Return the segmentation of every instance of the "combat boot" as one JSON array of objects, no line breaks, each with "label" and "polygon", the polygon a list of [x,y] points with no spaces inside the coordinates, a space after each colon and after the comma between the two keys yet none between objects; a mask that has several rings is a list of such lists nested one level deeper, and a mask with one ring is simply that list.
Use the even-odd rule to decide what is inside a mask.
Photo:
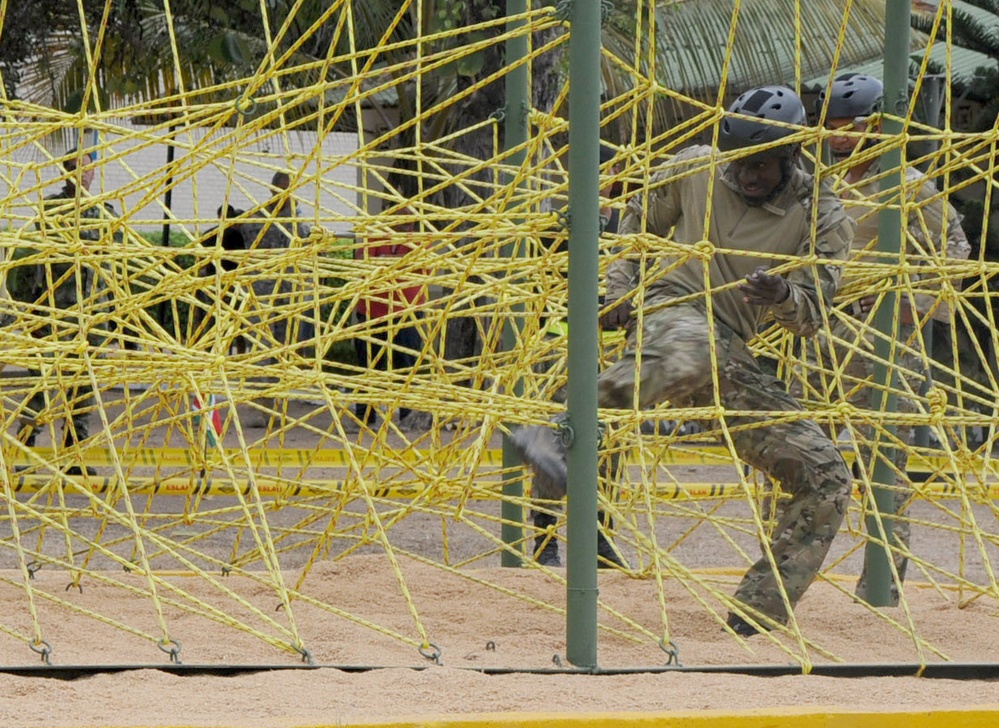
[{"label": "combat boot", "polygon": [[521,460],[531,468],[534,474],[532,493],[535,498],[550,500],[558,500],[566,494],[567,478],[566,453],[565,445],[554,429],[546,426],[528,426],[520,429],[513,433],[510,441]]},{"label": "combat boot", "polygon": [[[65,475],[71,476],[90,475],[97,475],[96,469],[91,466],[82,466],[78,464],[72,464],[63,471]],[[78,430],[72,432],[69,428],[69,423],[67,423],[63,440],[65,449],[69,450],[75,447],[78,443],[77,434],[83,434],[83,440],[88,435],[84,432],[82,433]]]},{"label": "combat boot", "polygon": [[769,631],[767,627],[763,626],[761,630],[751,624],[733,612],[728,614],[726,625],[730,628],[738,635],[745,638],[754,636],[760,634],[764,631]]},{"label": "combat boot", "polygon": [[[597,535],[597,564],[598,568],[626,568],[626,565],[618,554],[611,543],[604,534],[604,531],[598,528]],[[598,514],[598,519],[605,529],[609,530],[613,529],[613,519],[603,511]]]},{"label": "combat boot", "polygon": [[557,540],[554,531],[554,527],[557,523],[557,517],[547,513],[535,512],[533,518],[534,527],[541,531],[535,538],[534,559],[540,565],[548,567],[561,567]]}]

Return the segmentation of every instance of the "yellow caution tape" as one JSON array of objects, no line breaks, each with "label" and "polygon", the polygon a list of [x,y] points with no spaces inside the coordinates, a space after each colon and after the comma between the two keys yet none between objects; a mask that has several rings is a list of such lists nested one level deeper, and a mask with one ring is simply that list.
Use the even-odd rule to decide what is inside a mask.
[{"label": "yellow caution tape", "polygon": [[[260,498],[331,497],[347,492],[364,493],[375,498],[407,499],[431,495],[442,498],[494,499],[501,495],[502,483],[489,483],[478,486],[469,494],[457,486],[429,486],[417,483],[381,484],[376,486],[361,479],[300,480],[257,475],[237,480],[220,475],[203,477],[191,476],[128,476],[127,481],[129,495],[220,496],[251,495],[255,492]],[[26,473],[13,476],[10,480],[11,490],[23,493],[38,492],[68,484],[71,488],[99,495],[122,491],[121,480],[116,476],[71,476],[49,473]],[[735,498],[758,494],[759,487],[751,483],[744,486],[737,482],[691,482],[655,485],[651,496],[658,501]],[[965,495],[974,501],[999,498],[999,481],[984,485],[963,486],[952,483],[921,483],[916,495],[929,499],[944,499]],[[640,488],[632,484],[623,484],[617,487],[620,496]]]},{"label": "yellow caution tape", "polygon": [[[380,449],[372,451],[328,448],[316,449],[263,448],[244,451],[237,448],[200,452],[185,448],[155,448],[123,449],[116,454],[124,467],[190,467],[210,470],[227,461],[234,467],[267,468],[292,467],[351,467],[352,459],[370,464],[407,466],[419,463],[454,462],[454,447],[445,447],[438,450],[408,448],[401,450]],[[733,465],[729,449],[714,445],[672,446],[652,459],[646,458],[647,464],[674,465]],[[974,456],[964,456],[959,459],[912,454],[907,467],[910,472],[930,472],[953,473],[958,462],[963,472],[980,472],[984,467],[993,472],[996,465]],[[94,466],[112,466],[115,462],[112,451],[92,448],[84,450],[81,458],[72,458],[73,463]],[[8,465],[29,465],[40,461],[29,457],[20,449],[4,448],[4,456]],[[477,464],[481,467],[502,467],[502,451],[498,449],[484,450]],[[54,461],[58,455],[52,448],[34,448],[32,452],[43,461]],[[855,451],[843,450],[844,459],[851,464],[855,459]],[[640,465],[634,454],[627,462],[631,465]]]}]

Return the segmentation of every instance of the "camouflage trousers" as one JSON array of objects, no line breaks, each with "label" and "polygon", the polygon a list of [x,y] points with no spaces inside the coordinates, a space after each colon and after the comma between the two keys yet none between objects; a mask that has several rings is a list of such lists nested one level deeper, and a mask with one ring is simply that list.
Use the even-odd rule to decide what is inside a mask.
[{"label": "camouflage trousers", "polygon": [[[289,307],[292,285],[288,280],[277,278],[262,278],[253,281],[252,286],[256,303],[256,311],[248,317],[248,321],[258,329],[249,335],[258,343],[254,348],[261,350],[281,349],[289,344]],[[271,364],[278,359],[275,355],[267,360]]]},{"label": "camouflage trousers", "polygon": [[[850,491],[849,469],[833,442],[815,422],[802,416],[803,409],[777,378],[762,371],[741,337],[716,319],[710,327],[706,311],[699,304],[685,303],[657,311],[645,317],[639,367],[636,341],[633,335],[622,359],[600,374],[598,385],[600,407],[643,408],[668,400],[676,406],[711,406],[715,401],[712,372],[716,367],[719,385],[718,400],[731,414],[725,416],[737,454],[746,463],[770,475],[790,494],[774,531],[769,553],[749,567],[734,596],[749,609],[749,616],[762,615],[782,625],[789,617],[785,601],[792,609],[815,578],[843,521]],[[714,332],[714,357],[711,350],[711,328]]]},{"label": "camouflage trousers", "polygon": [[[67,388],[62,392],[66,410],[69,414],[63,427],[63,443],[68,446],[89,438],[89,414],[94,404],[93,389],[89,384],[78,384]],[[19,438],[29,444],[33,444],[38,428],[38,419],[51,405],[46,389],[40,387],[30,398],[21,416],[19,426]],[[61,364],[55,363],[47,375],[52,382],[61,382],[64,376],[68,378],[87,377],[81,361],[79,367],[73,367],[73,371],[60,371]],[[44,376],[41,370],[28,370],[29,377],[39,380]],[[80,361],[67,356],[65,362]]]},{"label": "camouflage trousers", "polygon": [[[827,402],[847,401],[862,411],[882,412],[881,391],[873,385],[875,364],[875,334],[860,321],[848,319],[832,319],[831,336],[819,335],[806,348],[807,375],[810,392],[806,395],[801,378],[793,381],[789,391],[796,397],[816,396]],[[923,383],[925,368],[920,354],[915,351],[897,350],[894,357],[898,368],[893,375],[892,389],[897,395],[897,408],[899,412],[911,414],[917,411],[913,398],[908,393],[918,394]],[[887,457],[896,474],[894,486],[893,514],[904,515],[912,497],[912,484],[907,475],[908,449],[903,446],[893,447],[890,441],[886,452],[877,457]],[[863,420],[851,425],[857,436],[858,477],[862,472],[870,479],[876,463],[877,428]],[[908,519],[882,515],[892,526],[893,560],[900,580],[904,581],[908,560],[904,555],[910,542],[910,525]],[[900,443],[908,443],[912,427],[900,424],[894,431]],[[856,586],[856,596],[866,600],[866,563]],[[900,327],[898,340],[913,341],[914,326]],[[829,374],[834,366],[842,370],[839,388]],[[893,581],[891,588],[892,606],[898,603],[898,584]],[[824,428],[834,440],[836,434],[827,423]],[[865,492],[865,499],[872,496]]]}]

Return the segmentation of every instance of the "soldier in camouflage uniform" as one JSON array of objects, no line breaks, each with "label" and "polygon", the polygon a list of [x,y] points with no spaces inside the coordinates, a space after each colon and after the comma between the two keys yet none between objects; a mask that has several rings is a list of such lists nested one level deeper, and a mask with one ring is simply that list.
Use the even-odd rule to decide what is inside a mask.
[{"label": "soldier in camouflage uniform", "polygon": [[[58,246],[71,244],[78,240],[98,242],[110,239],[107,222],[115,214],[109,206],[95,202],[87,196],[94,174],[93,155],[79,153],[73,149],[63,164],[68,176],[61,191],[43,199],[38,232],[41,241],[48,246],[56,246],[46,261],[14,266],[8,275],[8,289],[15,300],[40,308],[39,314],[47,318],[30,324],[29,333],[40,341],[71,346],[80,340],[84,313],[92,314],[98,306],[99,292],[95,269],[81,254],[79,266],[72,260],[57,263],[54,259],[72,254],[58,251]],[[54,358],[49,377],[60,380],[65,377],[76,382],[63,394],[70,414],[63,430],[63,444],[67,448],[89,437],[88,417],[93,404],[92,388],[86,381],[88,376],[76,354]],[[18,438],[29,447],[35,446],[39,415],[46,409],[46,392],[40,389],[29,399],[21,419]],[[16,250],[13,257],[14,262],[39,254],[39,250],[23,247]],[[81,467],[74,465],[67,470],[67,474],[81,474]],[[28,375],[41,378],[41,370],[31,370]],[[98,343],[88,340],[87,345]]]},{"label": "soldier in camouflage uniform", "polygon": [[[648,182],[645,194],[630,200],[619,232],[625,236],[646,233],[672,241],[657,271],[642,272],[636,262],[625,258],[612,263],[607,274],[607,307],[600,320],[606,329],[629,326],[634,320],[632,305],[640,276],[645,278],[645,313],[640,318],[642,337],[632,331],[624,357],[599,375],[598,394],[600,407],[639,409],[668,400],[677,407],[723,405],[735,450],[743,461],[771,475],[792,495],[774,532],[770,548],[777,573],[766,555],[749,568],[735,594],[740,605],[729,615],[728,625],[744,637],[783,624],[819,570],[844,517],[850,489],[850,473],[838,449],[817,424],[801,415],[802,408],[775,377],[761,371],[747,345],[768,315],[797,335],[812,336],[822,324],[822,308],[831,302],[852,237],[853,225],[836,196],[823,185],[815,196],[814,180],[798,166],[799,144],[789,143],[752,152],[749,148],[778,142],[794,130],[771,122],[800,125],[806,121],[801,100],[788,88],[773,85],[748,91],[735,101],[719,132],[721,151],[748,150],[726,165],[706,146],[682,150]],[[555,452],[551,428],[524,428],[513,437],[526,463],[565,489],[565,463]],[[685,248],[696,245],[696,254],[687,255]],[[776,264],[780,274],[767,272]]]},{"label": "soldier in camouflage uniform", "polygon": [[[810,386],[833,402],[841,393],[825,391],[831,381],[820,373],[835,365],[843,368],[842,388],[851,403],[861,409],[881,411],[881,395],[876,388],[865,385],[874,379],[876,333],[872,318],[877,296],[861,292],[838,303],[843,312],[831,317],[830,336],[818,336],[818,345],[810,351]],[[915,167],[905,167],[908,208],[903,247],[908,254],[925,259],[929,256],[965,261],[971,251],[956,211],[946,202],[932,182]],[[857,262],[877,263],[880,259],[869,254],[878,242],[878,199],[885,197],[880,191],[881,166],[879,157],[859,157],[834,184],[848,214],[858,223],[850,257]],[[921,292],[910,296],[901,293],[897,339],[907,347],[896,349],[895,358],[906,387],[893,386],[895,391],[919,393],[924,377],[921,342],[915,330],[932,319],[950,322],[950,307],[939,296],[940,281],[918,283]],[[884,84],[878,79],[864,74],[845,74],[834,79],[828,98],[821,94],[818,105],[826,104],[825,127],[833,131],[879,133]],[[907,476],[908,449],[902,445],[891,450],[896,473],[895,512],[903,515],[911,497],[911,483]],[[856,135],[840,134],[830,138],[829,145],[834,161],[843,162],[875,142]],[[904,580],[910,531],[908,519],[893,520],[893,538],[900,550],[893,555],[898,577]],[[856,428],[861,436],[858,455],[868,476],[873,472],[872,444],[877,436],[873,427],[861,424]],[[917,410],[911,397],[898,396],[898,411],[911,413]],[[895,429],[899,443],[909,443],[910,427],[904,424]],[[866,573],[862,573],[855,593],[866,600]],[[853,287],[848,265],[842,284],[848,289]],[[891,584],[892,605],[898,603],[898,584]],[[792,386],[792,392],[803,390],[800,381]],[[918,275],[910,272],[909,279],[918,281]],[[898,194],[892,190],[886,200]]]}]

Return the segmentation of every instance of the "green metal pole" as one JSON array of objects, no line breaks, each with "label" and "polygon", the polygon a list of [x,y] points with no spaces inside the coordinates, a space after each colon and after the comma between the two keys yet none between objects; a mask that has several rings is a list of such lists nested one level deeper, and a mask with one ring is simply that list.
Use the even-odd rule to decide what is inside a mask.
[{"label": "green metal pole", "polygon": [[[939,128],[941,111],[945,96],[946,75],[926,75],[923,80],[918,107],[921,116],[920,121],[935,128]],[[933,321],[929,320],[922,328],[922,335],[927,366],[924,380],[918,393],[923,397],[933,385],[932,375],[933,365]],[[914,428],[914,443],[917,447],[925,448],[929,446],[930,426],[920,425]],[[937,152],[939,148],[939,142],[934,141],[927,144],[922,153]],[[929,162],[923,166],[928,167]]]},{"label": "green metal pole", "polygon": [[[891,465],[893,450],[883,429],[876,439],[875,448],[877,455],[872,478],[872,496],[882,520],[886,541],[883,546],[868,541],[865,551],[865,563],[867,575],[867,600],[873,606],[889,606],[892,578],[890,545],[893,531],[895,475]],[[904,117],[908,106],[908,90],[909,36],[911,8],[909,0],[887,0],[884,63],[885,110],[897,116]],[[896,203],[879,211],[877,250],[885,260],[897,260],[902,242],[902,212],[899,206],[903,177],[902,121],[885,118],[882,129],[886,135],[898,135],[899,145],[888,150],[882,157],[883,168],[887,173],[881,182],[882,198],[895,195]],[[875,314],[874,325],[880,334],[875,343],[875,354],[878,360],[874,369],[875,385],[882,388],[880,411],[889,414],[897,411],[897,397],[894,393],[894,344],[898,333],[894,325],[897,296],[893,290],[888,292]],[[872,536],[879,534],[879,525],[873,515],[867,518],[867,531]],[[885,428],[893,436],[895,427]]]},{"label": "green metal pole", "polygon": [[598,438],[597,415],[598,332],[599,142],[600,64],[601,35],[600,0],[573,0],[570,19],[569,64],[569,161],[568,381],[567,400],[568,417],[567,572],[567,658],[573,665],[583,668],[597,668],[597,462]]},{"label": "green metal pole", "polygon": [[[503,487],[501,539],[508,548],[501,553],[501,565],[505,567],[517,567],[522,564],[523,534],[523,483],[519,457],[512,447],[509,436],[503,435],[502,456],[504,469],[511,474]],[[506,109],[504,127],[504,148],[510,150],[521,146],[528,140],[528,66],[524,64],[509,71],[505,77]],[[505,323],[503,331],[503,344],[506,351],[511,351],[516,347],[524,311],[523,304],[517,304]],[[506,43],[506,56],[508,65],[525,59],[528,53],[528,35],[524,33],[510,38]],[[507,0],[506,11],[508,17],[523,15],[527,8],[527,0]],[[526,157],[526,151],[522,149],[508,156],[506,164],[520,168]],[[504,247],[503,257],[510,259],[517,254],[523,255],[523,246],[512,243]],[[518,396],[523,395],[523,383],[519,376],[513,385],[513,393]],[[507,23],[510,31],[525,25],[526,21],[522,19]],[[513,197],[519,205],[523,196],[517,195]]]}]

